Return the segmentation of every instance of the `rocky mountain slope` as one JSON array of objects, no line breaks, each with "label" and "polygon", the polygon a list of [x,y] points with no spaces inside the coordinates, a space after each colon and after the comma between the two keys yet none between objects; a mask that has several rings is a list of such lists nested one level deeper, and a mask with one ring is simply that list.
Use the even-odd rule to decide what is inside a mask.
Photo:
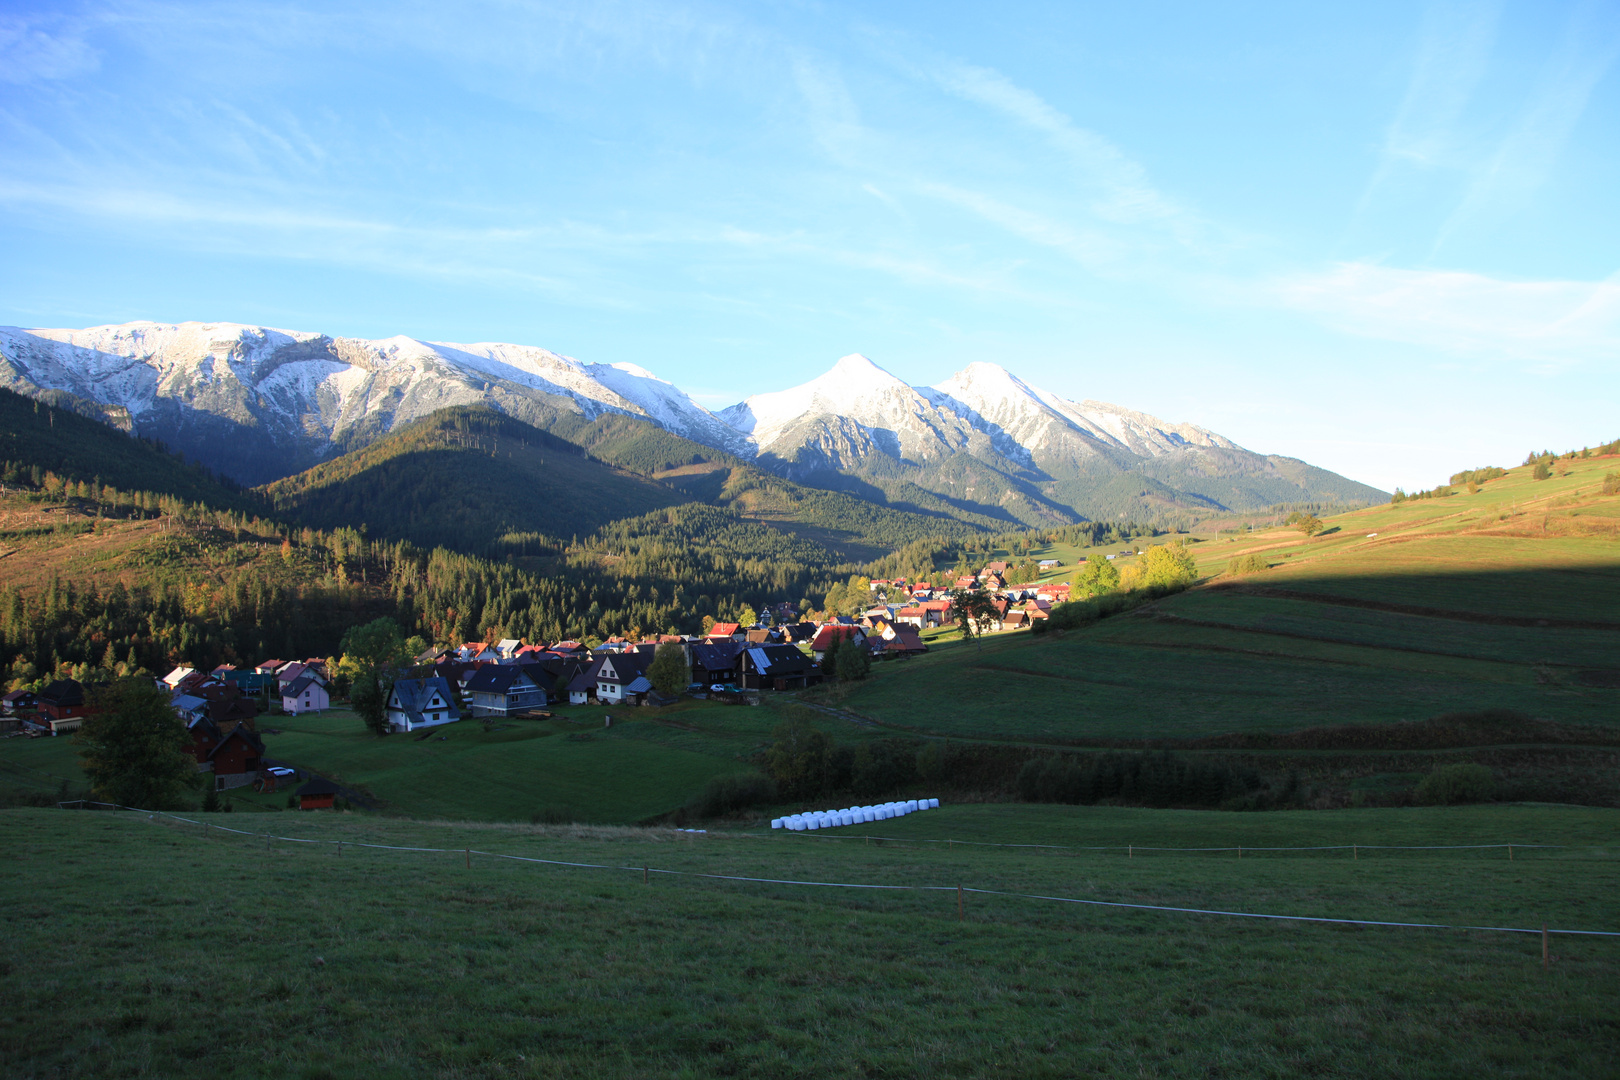
[{"label": "rocky mountain slope", "polygon": [[640,423],[799,481],[910,510],[1032,525],[1065,523],[1080,518],[1178,519],[1289,502],[1359,503],[1381,499],[1384,493],[1294,459],[1256,454],[1213,432],[1097,401],[1074,402],[1029,385],[996,364],[975,363],[933,387],[912,387],[859,354],[842,358],[825,374],[798,387],[755,396],[714,415],[677,387],[632,364],[589,364],[539,348],[499,343],[456,344],[397,337],[373,341],[226,323],[137,323],[77,330],[0,328],[0,386],[64,403],[166,444],[243,483],[268,483],[363,446],[443,407],[483,404],[567,439],[602,416]]}]

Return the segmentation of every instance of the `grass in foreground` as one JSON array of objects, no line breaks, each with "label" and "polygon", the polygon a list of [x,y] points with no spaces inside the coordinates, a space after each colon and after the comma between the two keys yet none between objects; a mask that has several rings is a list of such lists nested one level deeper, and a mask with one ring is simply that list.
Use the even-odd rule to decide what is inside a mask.
[{"label": "grass in foreground", "polygon": [[[1229,920],[972,895],[958,923],[953,892],[850,891],[576,869],[435,854],[277,844],[148,821],[141,815],[8,810],[1,896],[13,915],[1,977],[9,1003],[0,1061],[7,1076],[335,1077],[1048,1075],[1599,1076],[1612,1071],[1620,1030],[1611,1006],[1620,983],[1620,944],[1608,939],[1555,939],[1556,965],[1543,972],[1536,937]],[[1367,841],[1534,833],[1578,845],[1555,854],[1410,853],[1386,858],[1078,855],[1008,849],[808,841],[798,836],[430,824],[338,815],[252,815],[288,835],[498,851],[554,859],[799,879],[974,886],[1143,903],[1361,917],[1614,928],[1620,884],[1615,812],[1536,808],[1257,815],[1157,814],[1041,807],[958,807],[886,824],[891,829],[1009,839],[1156,834],[1190,840],[1209,837],[1315,841],[1334,820]]]}]

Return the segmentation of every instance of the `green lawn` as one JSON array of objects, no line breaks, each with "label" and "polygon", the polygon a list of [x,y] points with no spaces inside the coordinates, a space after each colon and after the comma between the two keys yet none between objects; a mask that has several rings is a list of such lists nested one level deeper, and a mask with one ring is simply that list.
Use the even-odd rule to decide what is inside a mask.
[{"label": "green lawn", "polygon": [[[1530,839],[1573,845],[1557,851],[1374,854],[1148,855],[824,840],[797,835],[443,825],[324,813],[231,816],[222,820],[347,846],[271,843],[123,814],[7,810],[0,898],[10,916],[0,979],[7,1001],[0,1070],[12,1077],[185,1077],[900,1076],[1589,1077],[1612,1074],[1619,1040],[1620,939],[1554,937],[1552,968],[1543,971],[1539,935],[1371,928],[1153,912],[968,893],[958,922],[954,886],[1095,900],[1298,915],[1557,928],[1620,929],[1619,813],[1515,806],[1446,811],[1229,815],[969,805],[884,823],[884,833],[998,841],[1319,842],[1353,836],[1366,843]],[[640,868],[851,883],[943,886],[939,891],[844,890],[659,874],[642,882]],[[463,855],[462,848],[628,868],[567,868]],[[451,849],[440,854],[355,848],[357,841]]]},{"label": "green lawn", "polygon": [[[260,728],[279,728],[279,734],[264,734],[268,755],[373,793],[388,808],[417,817],[465,818],[471,820],[525,820],[542,811],[566,811],[579,820],[612,823],[634,822],[673,810],[688,801],[713,777],[750,770],[749,766],[710,741],[696,750],[636,736],[654,721],[630,719],[611,729],[601,727],[604,713],[625,719],[650,709],[573,710],[580,720],[502,721],[491,732],[472,719],[434,729],[429,739],[397,734],[380,739],[370,734],[352,714],[340,710],[321,716],[264,718]],[[672,726],[671,736],[687,734]]]}]

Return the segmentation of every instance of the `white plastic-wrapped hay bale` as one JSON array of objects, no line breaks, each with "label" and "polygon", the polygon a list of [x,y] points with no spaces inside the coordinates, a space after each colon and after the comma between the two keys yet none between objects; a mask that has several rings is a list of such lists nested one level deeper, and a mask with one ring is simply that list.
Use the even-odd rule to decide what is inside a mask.
[{"label": "white plastic-wrapped hay bale", "polygon": [[854,824],[856,821],[853,810],[845,810],[840,813],[840,824],[846,826]]},{"label": "white plastic-wrapped hay bale", "polygon": [[908,813],[917,811],[919,808],[917,800],[908,800],[905,805]]},{"label": "white plastic-wrapped hay bale", "polygon": [[875,814],[873,808],[869,807],[864,807],[861,812],[862,816],[861,819],[863,823],[869,823],[876,820]]},{"label": "white plastic-wrapped hay bale", "polygon": [[783,819],[779,818],[771,819],[771,828],[774,830],[783,829]]},{"label": "white plastic-wrapped hay bale", "polygon": [[931,808],[938,808],[940,805],[940,800],[936,798],[931,798],[929,801]]}]

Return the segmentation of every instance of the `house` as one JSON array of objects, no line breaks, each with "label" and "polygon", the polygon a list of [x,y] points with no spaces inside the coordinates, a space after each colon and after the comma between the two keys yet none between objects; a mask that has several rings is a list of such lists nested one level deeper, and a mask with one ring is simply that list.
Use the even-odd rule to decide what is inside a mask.
[{"label": "house", "polygon": [[927,617],[928,613],[926,609],[920,605],[904,607],[897,610],[894,617],[894,623],[908,625],[919,629],[928,625]]},{"label": "house", "polygon": [[283,689],[308,672],[307,665],[299,662],[289,662],[276,671],[276,677],[279,687]]},{"label": "house", "polygon": [[736,677],[737,657],[743,646],[730,640],[694,644],[691,648],[691,678],[693,682],[705,685],[732,683]]},{"label": "house", "polygon": [[239,696],[228,699],[208,702],[205,712],[206,716],[224,731],[239,725],[244,725],[251,729],[255,728],[257,712],[256,708],[245,698]]},{"label": "house", "polygon": [[979,583],[977,577],[973,575],[966,575],[957,578],[953,585],[954,590],[969,591],[976,589]]},{"label": "house", "polygon": [[260,674],[269,676],[273,676],[278,669],[283,666],[286,662],[275,659],[268,659],[255,667],[255,671]]},{"label": "house", "polygon": [[201,697],[184,694],[176,694],[171,699],[171,706],[179,717],[188,725],[207,716],[208,701]]},{"label": "house", "polygon": [[176,667],[161,680],[171,691],[177,689],[185,678],[196,674],[195,669],[189,666],[180,665]]},{"label": "house", "polygon": [[1043,571],[1055,568],[1062,565],[1061,561],[1056,559],[1048,559],[1044,560],[1040,560],[1037,565]]},{"label": "house", "polygon": [[1030,625],[1027,613],[1021,608],[1007,611],[1002,615],[998,629],[1003,630],[1013,630],[1026,628]]},{"label": "house", "polygon": [[498,663],[501,655],[493,648],[485,643],[479,642],[468,642],[461,646],[459,652],[460,660],[485,663]]},{"label": "house", "polygon": [[459,721],[461,717],[448,682],[443,677],[434,676],[428,678],[395,680],[386,709],[386,718],[391,730],[406,732]]},{"label": "house", "polygon": [[223,790],[250,784],[256,779],[262,765],[264,746],[261,737],[252,730],[239,726],[222,734],[207,754],[205,767],[214,772],[216,789]]},{"label": "house", "polygon": [[310,712],[322,712],[330,707],[330,699],[326,688],[314,674],[306,672],[288,684],[283,684],[280,691],[283,711],[295,715]]},{"label": "house", "polygon": [[35,710],[38,702],[37,695],[27,690],[18,690],[7,693],[0,700],[0,711],[7,715],[14,716],[21,712]]},{"label": "house", "polygon": [[468,681],[466,689],[471,714],[475,716],[507,716],[545,707],[548,703],[548,691],[554,683],[553,677],[539,664],[501,664],[482,666]]},{"label": "house", "polygon": [[891,634],[884,636],[882,655],[904,657],[928,652],[928,646],[922,641],[919,633],[908,626],[894,626]]},{"label": "house", "polygon": [[857,626],[830,622],[823,625],[810,643],[811,651],[817,661],[823,660],[826,655],[846,640],[864,641],[866,636],[865,630]]},{"label": "house", "polygon": [[233,686],[243,693],[259,693],[274,683],[274,676],[254,669],[237,668],[220,673],[216,670],[215,677],[227,685]]},{"label": "house", "polygon": [[742,640],[744,635],[739,623],[731,622],[716,622],[705,636],[709,640],[720,640],[725,639]]},{"label": "house", "polygon": [[499,656],[499,661],[505,663],[514,662],[519,649],[524,646],[520,639],[502,639],[493,647]]},{"label": "house", "polygon": [[783,630],[784,638],[789,643],[794,644],[807,643],[813,639],[819,628],[816,624],[809,622],[800,622],[784,625]]},{"label": "house", "polygon": [[815,663],[796,647],[789,645],[766,645],[743,649],[738,655],[738,684],[745,689],[774,689],[780,691],[803,688],[821,682],[821,672]]},{"label": "house", "polygon": [[49,728],[53,735],[79,728],[90,710],[86,704],[82,685],[73,679],[53,681],[38,693],[38,708],[41,725]]},{"label": "house", "polygon": [[596,686],[596,681],[592,664],[579,670],[567,681],[565,688],[570,704],[578,705],[587,704]]},{"label": "house", "polygon": [[187,731],[193,741],[188,750],[196,761],[198,771],[211,771],[212,765],[208,757],[223,737],[223,733],[218,724],[205,716],[187,723]]},{"label": "house", "polygon": [[296,792],[300,810],[333,809],[336,797],[341,794],[341,789],[330,781],[320,777],[316,777],[298,788]]},{"label": "house", "polygon": [[604,654],[598,659],[592,674],[595,684],[594,692],[597,702],[618,704],[637,692],[629,688],[638,678],[643,678],[652,658],[651,650],[644,652],[636,651],[616,655]]},{"label": "house", "polygon": [[952,622],[951,605],[950,600],[931,600],[923,602],[919,605],[925,613],[925,626],[941,626]]}]

